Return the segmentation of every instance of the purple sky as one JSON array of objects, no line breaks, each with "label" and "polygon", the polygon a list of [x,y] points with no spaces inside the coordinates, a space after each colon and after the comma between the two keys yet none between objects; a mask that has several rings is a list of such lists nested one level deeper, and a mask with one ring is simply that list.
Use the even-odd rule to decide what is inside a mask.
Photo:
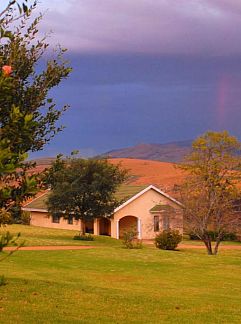
[{"label": "purple sky", "polygon": [[241,1],[237,0],[104,0],[78,0],[52,1],[43,0],[39,8],[43,11],[49,8],[40,27],[42,32],[53,30],[49,41],[53,44],[59,43],[68,48],[68,57],[74,70],[70,78],[53,92],[59,103],[68,103],[72,106],[62,119],[66,129],[51,142],[40,155],[53,155],[60,152],[67,153],[74,149],[79,149],[84,154],[93,154],[119,147],[128,146],[142,142],[157,143],[178,140],[192,139],[208,129],[218,130],[227,129],[233,134],[241,138],[240,120],[241,116]]}]

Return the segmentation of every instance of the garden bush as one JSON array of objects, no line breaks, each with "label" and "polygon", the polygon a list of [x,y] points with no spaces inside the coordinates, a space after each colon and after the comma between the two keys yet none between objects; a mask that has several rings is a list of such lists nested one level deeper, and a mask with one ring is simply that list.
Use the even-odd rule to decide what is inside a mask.
[{"label": "garden bush", "polygon": [[132,229],[131,230],[125,231],[123,234],[122,242],[125,248],[130,249],[141,249],[143,247],[142,242],[141,240],[137,238],[138,232],[136,230]]},{"label": "garden bush", "polygon": [[[232,232],[228,232],[223,235],[222,241],[238,241],[238,238],[236,234]],[[210,236],[212,241],[215,241],[217,237],[217,232],[213,231],[208,231],[209,236]],[[200,239],[197,235],[193,233],[189,233],[189,236],[190,240],[200,240]]]},{"label": "garden bush", "polygon": [[31,221],[30,212],[26,211],[22,211],[21,214],[20,220],[20,224],[25,225],[30,225],[30,219]]},{"label": "garden bush", "polygon": [[17,246],[17,243],[16,242],[20,236],[20,233],[19,233],[15,236],[13,235],[8,231],[2,234],[0,234],[0,252],[4,249],[2,248],[9,246],[7,245],[12,245]]},{"label": "garden bush", "polygon": [[182,236],[178,230],[174,230],[168,229],[170,230],[165,230],[159,233],[155,238],[155,244],[157,248],[165,250],[175,250],[178,245],[182,240]]},{"label": "garden bush", "polygon": [[90,234],[79,234],[74,236],[74,240],[90,241],[94,241],[94,236]]}]

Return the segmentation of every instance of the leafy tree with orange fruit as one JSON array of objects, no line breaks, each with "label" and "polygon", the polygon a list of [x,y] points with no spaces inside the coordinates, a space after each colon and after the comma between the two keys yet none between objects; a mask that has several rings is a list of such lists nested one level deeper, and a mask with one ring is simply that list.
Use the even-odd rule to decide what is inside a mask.
[{"label": "leafy tree with orange fruit", "polygon": [[49,96],[49,90],[58,85],[63,79],[67,78],[71,70],[67,63],[63,58],[64,50],[59,47],[53,54],[53,58],[47,59],[44,67],[40,68],[40,61],[42,66],[49,47],[45,37],[41,38],[38,33],[38,25],[42,18],[41,13],[34,19],[34,14],[37,5],[36,1],[32,1],[30,5],[26,0],[21,2],[17,1],[10,1],[6,8],[0,13],[0,206],[2,221],[0,215],[0,225],[6,222],[6,215],[18,214],[22,201],[36,193],[38,182],[37,175],[30,175],[28,171],[34,165],[25,162],[29,152],[41,150],[62,127],[57,127],[56,123],[67,106],[59,108]]}]

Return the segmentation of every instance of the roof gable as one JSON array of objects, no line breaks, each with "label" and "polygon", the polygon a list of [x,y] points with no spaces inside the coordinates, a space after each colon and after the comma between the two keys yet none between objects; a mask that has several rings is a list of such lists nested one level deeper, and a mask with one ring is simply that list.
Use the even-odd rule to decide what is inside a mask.
[{"label": "roof gable", "polygon": [[176,204],[180,207],[184,206],[178,201],[162,191],[156,187],[152,185],[150,185],[126,201],[114,210],[114,212],[116,212],[118,211],[129,204],[129,203],[133,202],[133,201],[141,196],[145,193],[150,190],[154,190],[158,193],[171,201]]},{"label": "roof gable", "polygon": [[50,193],[50,190],[46,191],[48,192],[45,192],[39,196],[35,198],[31,201],[25,204],[22,209],[24,210],[33,209],[37,211],[47,211],[47,204],[46,204],[48,197]]}]

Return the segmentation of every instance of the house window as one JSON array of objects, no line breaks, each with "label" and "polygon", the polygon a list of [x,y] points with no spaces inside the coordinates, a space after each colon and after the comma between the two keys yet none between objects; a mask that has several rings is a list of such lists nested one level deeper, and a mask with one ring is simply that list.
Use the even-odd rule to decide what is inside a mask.
[{"label": "house window", "polygon": [[157,232],[160,230],[159,217],[160,216],[156,215],[154,217],[154,231]]},{"label": "house window", "polygon": [[163,217],[163,230],[168,230],[170,227],[169,215],[164,214]]},{"label": "house window", "polygon": [[52,223],[60,223],[60,216],[58,215],[53,215],[52,218]]},{"label": "house window", "polygon": [[68,224],[72,225],[73,223],[73,216],[69,215],[67,220]]}]

